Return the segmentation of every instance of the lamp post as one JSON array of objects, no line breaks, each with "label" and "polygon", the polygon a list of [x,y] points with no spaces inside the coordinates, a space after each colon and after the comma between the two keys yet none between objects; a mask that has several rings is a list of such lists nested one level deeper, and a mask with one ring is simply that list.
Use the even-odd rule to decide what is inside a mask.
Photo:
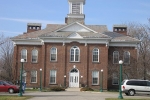
[{"label": "lamp post", "polygon": [[121,59],[119,62],[120,68],[120,72],[119,85],[119,94],[118,99],[123,99],[121,87],[122,75],[122,67],[123,61]]},{"label": "lamp post", "polygon": [[81,76],[81,87],[83,87],[83,76]]},{"label": "lamp post", "polygon": [[42,68],[40,68],[40,91],[42,91]]},{"label": "lamp post", "polygon": [[24,59],[21,59],[21,64],[22,64],[20,72],[20,85],[19,92],[18,96],[22,96],[22,79],[23,67],[25,65],[23,65],[25,61]]},{"label": "lamp post", "polygon": [[64,86],[66,89],[66,75],[64,75]]},{"label": "lamp post", "polygon": [[103,69],[101,69],[101,81],[100,92],[103,92]]}]

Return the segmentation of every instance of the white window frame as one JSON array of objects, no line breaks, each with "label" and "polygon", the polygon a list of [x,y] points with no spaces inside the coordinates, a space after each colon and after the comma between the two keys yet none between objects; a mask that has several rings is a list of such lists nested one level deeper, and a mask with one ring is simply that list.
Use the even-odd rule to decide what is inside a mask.
[{"label": "white window frame", "polygon": [[21,52],[21,59],[24,59],[26,63],[27,61],[27,50],[26,49],[22,49]]},{"label": "white window frame", "polygon": [[70,62],[79,62],[80,60],[80,51],[79,47],[75,46],[73,46],[72,48],[71,46],[70,53]]},{"label": "white window frame", "polygon": [[[32,63],[37,63],[38,61],[38,50],[34,49],[32,51],[32,56],[31,54],[32,59],[31,57]],[[35,58],[35,61],[33,61],[33,58]]]},{"label": "white window frame", "polygon": [[[52,47],[50,50],[50,61],[57,61],[57,48],[56,47]],[[55,60],[52,59],[53,56],[51,55],[55,55]],[[54,50],[55,50],[55,51],[54,52]]]},{"label": "white window frame", "polygon": [[[36,70],[33,70],[31,71],[31,83],[37,83],[37,71]],[[35,72],[35,76],[32,76],[33,74],[32,72]],[[34,82],[32,81],[33,80],[32,78],[35,78],[35,81]],[[35,77],[36,77],[36,78]]]},{"label": "white window frame", "polygon": [[[92,71],[92,81],[92,85],[98,85],[99,83],[99,71],[95,70],[96,71]],[[94,83],[94,79],[93,78],[97,78],[97,83]]]},{"label": "white window frame", "polygon": [[[56,84],[56,80],[57,70],[50,70],[50,80],[50,84]],[[54,77],[54,79],[51,79],[52,78]]]},{"label": "white window frame", "polygon": [[[119,52],[118,51],[114,51],[113,54],[113,64],[118,64],[119,62]],[[115,60],[115,59],[117,59],[116,63]],[[116,53],[117,53],[117,54],[116,55]],[[116,58],[116,56],[117,56],[117,57]]]},{"label": "white window frame", "polygon": [[[125,51],[123,55],[123,63],[126,64],[130,64],[130,52],[129,51]],[[128,61],[127,63],[125,59],[128,59]],[[128,55],[127,56],[127,54],[128,54]]]},{"label": "white window frame", "polygon": [[[92,62],[99,62],[99,49],[98,48],[94,48],[92,52]],[[94,58],[96,56],[97,58]],[[96,52],[95,50],[97,50]],[[95,59],[97,59],[96,61]],[[95,60],[95,61],[94,61]]]},{"label": "white window frame", "polygon": [[[113,85],[119,85],[119,78],[116,73],[113,73],[112,84]],[[116,83],[118,84],[115,84]]]}]

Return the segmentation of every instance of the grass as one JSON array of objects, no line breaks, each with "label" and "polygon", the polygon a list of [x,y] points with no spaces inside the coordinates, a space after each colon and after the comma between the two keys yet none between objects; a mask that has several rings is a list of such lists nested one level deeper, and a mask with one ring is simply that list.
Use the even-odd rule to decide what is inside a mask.
[{"label": "grass", "polygon": [[30,96],[24,96],[20,97],[16,96],[0,96],[0,100],[26,100],[33,97]]},{"label": "grass", "polygon": [[135,99],[131,98],[133,99],[129,98],[120,99],[116,98],[107,98],[104,100],[150,100],[150,99]]}]

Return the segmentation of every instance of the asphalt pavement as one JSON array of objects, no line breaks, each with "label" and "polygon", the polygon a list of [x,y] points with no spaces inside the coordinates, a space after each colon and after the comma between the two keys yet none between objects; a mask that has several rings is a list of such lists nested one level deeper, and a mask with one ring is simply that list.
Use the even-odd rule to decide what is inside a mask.
[{"label": "asphalt pavement", "polygon": [[[26,92],[22,95],[25,96],[33,96],[33,98],[27,100],[105,100],[105,98],[118,98],[119,94],[120,93],[114,92],[93,92],[87,91],[89,92],[83,92],[79,91],[76,89],[68,89],[67,91],[55,92],[42,92],[38,91],[34,92]],[[143,95],[127,96],[124,94],[123,93],[123,98],[137,98],[137,99],[141,98],[145,98],[150,99],[150,95],[143,94]],[[0,93],[0,95],[19,95],[17,94],[1,93]]]}]

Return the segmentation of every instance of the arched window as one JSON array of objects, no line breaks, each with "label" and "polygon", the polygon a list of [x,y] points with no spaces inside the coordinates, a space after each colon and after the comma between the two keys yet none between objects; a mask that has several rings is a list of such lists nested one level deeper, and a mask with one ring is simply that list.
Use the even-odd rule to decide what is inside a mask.
[{"label": "arched window", "polygon": [[53,47],[52,47],[50,51],[50,61],[57,61],[57,48]]},{"label": "arched window", "polygon": [[27,50],[26,49],[22,49],[21,52],[21,59],[24,59],[26,63],[27,61]]},{"label": "arched window", "polygon": [[38,50],[34,49],[33,51],[32,49],[32,61],[33,63],[37,63],[38,59]]},{"label": "arched window", "polygon": [[92,71],[92,85],[98,85],[99,81],[99,71]]},{"label": "arched window", "polygon": [[130,64],[130,52],[126,51],[125,50],[124,54],[123,58],[124,56],[123,60],[124,62],[122,63],[126,64]]},{"label": "arched window", "polygon": [[92,52],[93,62],[99,62],[99,49],[98,48],[94,48]]},{"label": "arched window", "polygon": [[79,61],[80,51],[78,47],[77,46],[73,46],[70,50],[70,61],[73,62],[78,62]]},{"label": "arched window", "polygon": [[113,64],[118,64],[119,62],[119,52],[118,51],[114,51],[113,54]]}]

